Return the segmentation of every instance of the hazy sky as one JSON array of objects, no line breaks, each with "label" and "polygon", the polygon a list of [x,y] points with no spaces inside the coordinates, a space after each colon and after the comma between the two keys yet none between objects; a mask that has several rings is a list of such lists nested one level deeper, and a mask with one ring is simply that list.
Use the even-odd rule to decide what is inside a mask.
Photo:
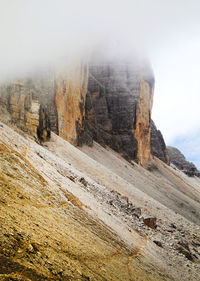
[{"label": "hazy sky", "polygon": [[200,84],[199,80],[200,68],[200,0],[74,0],[0,0],[0,78],[4,78],[8,74],[19,74],[32,68],[54,62],[57,58],[61,59],[66,55],[75,58],[81,54],[87,56],[92,48],[100,46],[105,49],[110,43],[114,51],[119,51],[130,54],[136,50],[150,59],[155,75],[156,84],[153,111],[153,118],[157,126],[162,132],[167,143],[171,145],[177,145],[189,159],[194,161],[200,169],[200,116],[199,112],[200,100]]}]

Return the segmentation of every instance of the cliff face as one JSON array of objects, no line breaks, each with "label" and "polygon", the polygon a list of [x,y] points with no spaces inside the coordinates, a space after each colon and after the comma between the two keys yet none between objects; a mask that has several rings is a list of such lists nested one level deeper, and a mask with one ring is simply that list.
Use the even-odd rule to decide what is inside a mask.
[{"label": "cliff face", "polygon": [[56,82],[56,103],[58,126],[58,134],[65,139],[74,145],[78,145],[78,136],[83,130],[83,122],[85,115],[85,98],[87,90],[88,74],[88,70],[87,66],[82,65],[78,65],[72,70],[65,73],[61,73],[57,75]]},{"label": "cliff face", "polygon": [[54,84],[53,75],[50,73],[43,75],[43,74],[37,75],[32,76],[34,77],[19,80],[2,85],[0,89],[0,96],[1,112],[6,110],[10,113],[10,117],[13,123],[14,123],[23,130],[29,132],[33,136],[42,140],[45,141],[50,138],[50,129],[56,132],[57,123],[54,102]]},{"label": "cliff face", "polygon": [[149,161],[150,157],[150,140],[151,136],[150,134],[151,130],[150,126],[151,116],[151,112],[153,100],[153,85],[149,81],[142,79],[140,82],[140,92],[136,113],[135,137],[137,139],[138,145],[137,159],[139,160],[141,164],[145,164]]},{"label": "cliff face", "polygon": [[195,176],[200,177],[200,171],[198,171],[194,164],[186,160],[184,155],[176,148],[174,147],[168,146],[167,148],[170,158],[171,162],[179,169],[183,171],[183,172],[189,176]]},{"label": "cliff face", "polygon": [[151,123],[151,112],[153,100],[154,78],[150,67],[145,63],[132,63],[120,60],[116,62],[108,61],[93,61],[86,65],[79,63],[67,70],[61,71],[55,70],[43,73],[39,73],[30,78],[22,79],[14,83],[9,83],[5,84],[0,87],[0,99],[1,111],[6,110],[10,113],[11,119],[16,125],[41,141],[45,141],[49,139],[52,131],[60,136],[74,145],[80,145],[85,144],[92,145],[93,140],[97,141],[103,146],[107,145],[116,151],[122,154],[127,160],[135,160],[144,165],[148,162],[152,153],[167,163],[169,162],[164,141],[157,130]]},{"label": "cliff face", "polygon": [[83,67],[81,64],[67,72],[51,72],[41,73],[30,78],[22,79],[13,83],[12,82],[2,85],[0,89],[0,107],[1,112],[6,110],[10,113],[11,121],[23,130],[28,132],[37,139],[44,141],[48,140],[52,131],[69,141],[73,144],[77,146],[78,132],[83,130],[83,121],[85,113],[84,105],[87,88],[87,67]]},{"label": "cliff face", "polygon": [[158,131],[155,124],[152,119],[151,122],[151,154],[155,156],[164,162],[168,164],[170,164],[170,158],[167,150],[166,145],[161,132],[160,131],[159,129]]},{"label": "cliff face", "polygon": [[146,72],[137,66],[132,64],[123,62],[115,63],[100,63],[90,65],[89,72],[88,91],[86,97],[86,129],[88,133],[87,136],[86,141],[88,141],[89,137],[102,144],[103,145],[107,145],[118,152],[120,152],[126,159],[136,159],[142,164],[147,163],[150,157],[150,120],[153,96],[154,79],[150,70],[145,69]]}]

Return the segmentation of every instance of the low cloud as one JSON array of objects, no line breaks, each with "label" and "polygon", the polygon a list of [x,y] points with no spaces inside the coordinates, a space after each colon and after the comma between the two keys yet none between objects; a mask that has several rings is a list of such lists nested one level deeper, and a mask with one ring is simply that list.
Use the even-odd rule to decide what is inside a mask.
[{"label": "low cloud", "polygon": [[174,26],[178,27],[187,21],[186,15],[191,11],[190,7],[194,1],[190,1],[189,5],[183,5],[182,1],[177,0],[164,2],[159,0],[112,0],[106,1],[84,0],[73,0],[75,1],[63,0],[0,0],[0,32],[1,36],[0,55],[0,76],[22,72],[28,69],[53,63],[58,60],[62,60],[73,57],[74,58],[81,56],[87,57],[91,50],[97,46],[112,53],[125,53],[131,55],[135,52],[151,56],[152,50],[156,50],[156,46],[160,40],[173,30]]}]

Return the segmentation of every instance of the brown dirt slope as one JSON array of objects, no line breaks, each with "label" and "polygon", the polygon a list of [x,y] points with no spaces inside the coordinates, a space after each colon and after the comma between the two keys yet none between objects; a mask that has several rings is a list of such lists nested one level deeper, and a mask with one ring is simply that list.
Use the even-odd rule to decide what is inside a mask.
[{"label": "brown dirt slope", "polygon": [[[52,166],[54,164],[43,157],[42,152],[48,155],[47,151],[29,139],[25,139],[1,123],[0,131],[0,220],[1,224],[0,237],[0,280],[128,280],[173,280],[167,273],[142,257],[143,247],[148,247],[146,239],[129,231],[130,235],[135,243],[129,243],[121,237],[108,225],[94,215],[89,214],[91,208],[84,203],[69,191],[70,187],[79,188],[73,176],[62,176],[62,171]],[[124,229],[125,237],[128,230]],[[62,183],[61,177],[66,180]]]}]

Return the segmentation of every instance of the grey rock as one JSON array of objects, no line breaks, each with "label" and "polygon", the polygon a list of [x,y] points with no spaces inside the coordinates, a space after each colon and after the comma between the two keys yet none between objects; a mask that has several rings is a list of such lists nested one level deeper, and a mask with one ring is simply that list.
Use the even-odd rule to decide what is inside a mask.
[{"label": "grey rock", "polygon": [[159,129],[158,131],[153,120],[151,120],[151,153],[162,161],[168,164],[170,163],[169,157],[165,142],[163,137]]},{"label": "grey rock", "polygon": [[187,259],[193,262],[196,260],[196,256],[191,253],[190,250],[189,250],[184,247],[180,245],[176,245],[176,248],[180,254],[184,255]]},{"label": "grey rock", "polygon": [[167,148],[171,162],[179,169],[189,176],[191,177],[194,176],[200,177],[200,171],[198,171],[195,165],[191,162],[187,161],[185,157],[177,148],[170,146],[167,147]]},{"label": "grey rock", "polygon": [[149,82],[153,92],[154,78],[149,66],[146,67],[144,72],[144,66],[120,60],[116,62],[110,61],[95,61],[91,63],[90,62],[89,71],[88,92],[86,96],[86,109],[85,130],[85,134],[81,143],[91,143],[92,139],[104,146],[108,146],[116,151],[121,153],[123,157],[129,160],[137,160],[138,143],[134,135],[134,132],[136,124],[136,113],[140,92],[140,82],[143,77]]},{"label": "grey rock", "polygon": [[162,243],[159,241],[155,240],[153,241],[157,246],[162,247],[163,247]]}]

